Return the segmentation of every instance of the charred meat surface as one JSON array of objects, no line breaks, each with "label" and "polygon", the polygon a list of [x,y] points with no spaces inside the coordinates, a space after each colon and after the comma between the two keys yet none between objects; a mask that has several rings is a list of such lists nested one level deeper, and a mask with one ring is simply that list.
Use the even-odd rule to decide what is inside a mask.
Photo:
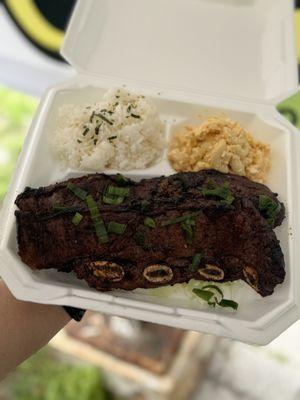
[{"label": "charred meat surface", "polygon": [[[128,180],[127,185],[130,189],[129,196],[125,198],[123,203],[119,205],[114,205],[113,209],[119,212],[131,209],[137,211],[143,209],[142,201],[148,203],[145,211],[160,212],[170,209],[197,209],[208,204],[218,204],[220,199],[213,196],[203,196],[201,189],[207,187],[212,182],[220,186],[227,182],[230,187],[230,191],[236,201],[248,199],[252,202],[254,207],[259,208],[259,196],[264,195],[268,197],[281,207],[276,217],[273,227],[281,224],[285,214],[284,205],[278,201],[277,195],[264,185],[252,181],[242,176],[221,173],[215,170],[204,170],[199,172],[178,173],[170,176],[142,180],[138,183]],[[62,204],[66,207],[76,207],[80,210],[88,208],[84,202],[67,189],[67,183],[71,182],[85,190],[96,199],[101,199],[104,191],[108,185],[118,185],[118,176],[111,176],[103,174],[92,174],[37,189],[26,188],[24,192],[17,197],[16,204],[22,211],[53,213],[53,207],[58,204]],[[98,202],[99,210],[111,209],[112,206]]]},{"label": "charred meat surface", "polygon": [[[283,255],[279,243],[272,228],[281,224],[285,214],[284,206],[266,186],[252,182],[246,178],[210,170],[193,173],[181,173],[166,177],[146,179],[137,183],[129,180],[120,182],[120,176],[96,174],[73,179],[44,188],[36,189],[26,189],[15,201],[20,210],[16,212],[18,234],[19,254],[23,261],[33,269],[56,268],[61,271],[74,271],[78,278],[86,280],[90,286],[102,291],[117,289],[151,288],[199,279],[208,281],[223,282],[242,279],[263,296],[272,294],[276,285],[283,282],[285,276]],[[70,190],[70,183],[94,199],[97,208],[96,217],[87,201]],[[74,223],[73,217],[76,212],[80,214],[80,223]],[[104,230],[107,236],[99,244],[99,234]],[[198,264],[192,263],[196,254],[201,254]],[[114,195],[109,198],[105,195],[110,191]]]}]

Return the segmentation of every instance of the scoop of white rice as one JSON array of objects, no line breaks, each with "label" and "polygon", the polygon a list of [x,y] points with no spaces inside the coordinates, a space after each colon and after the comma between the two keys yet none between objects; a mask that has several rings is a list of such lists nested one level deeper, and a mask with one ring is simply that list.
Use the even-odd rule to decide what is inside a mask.
[{"label": "scoop of white rice", "polygon": [[57,127],[50,139],[50,145],[64,165],[77,169],[101,171],[105,168],[124,169],[123,170],[144,168],[150,166],[159,160],[165,147],[165,128],[160,118],[156,107],[153,102],[143,96],[129,93],[123,89],[112,89],[105,94],[101,102],[80,106],[72,104],[63,105],[59,110],[59,115]]}]

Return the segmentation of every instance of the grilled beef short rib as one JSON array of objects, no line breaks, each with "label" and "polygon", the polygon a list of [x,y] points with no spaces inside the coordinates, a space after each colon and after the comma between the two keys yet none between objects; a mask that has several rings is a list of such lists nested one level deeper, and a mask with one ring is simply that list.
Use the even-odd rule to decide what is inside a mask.
[{"label": "grilled beef short rib", "polygon": [[[118,186],[119,176],[96,174],[73,179],[44,188],[34,189],[27,188],[15,201],[20,210],[16,212],[18,234],[19,254],[22,260],[33,269],[55,268],[64,272],[74,271],[78,278],[86,280],[90,286],[102,291],[117,289],[151,288],[188,281],[193,278],[208,281],[223,282],[243,279],[263,296],[272,294],[276,285],[283,282],[285,276],[283,252],[272,228],[281,224],[285,214],[284,206],[266,186],[252,182],[246,178],[210,170],[196,173],[181,173],[159,178],[145,179],[139,182],[127,181],[124,185],[130,189],[129,194],[120,205],[110,205],[102,203],[102,197],[108,185]],[[86,202],[76,196],[66,186],[70,182],[91,194],[96,201],[102,218],[106,225],[111,221],[127,225],[124,234],[109,234],[108,243],[99,243]],[[214,195],[204,196],[202,189],[208,187],[212,181],[218,186],[227,185],[234,199],[231,204]],[[278,206],[278,212],[272,222],[266,220],[259,207],[259,198],[262,194]],[[193,237],[187,240],[186,232],[181,223],[165,223],[187,215],[193,215]],[[78,212],[84,217],[78,226],[71,223],[74,212]],[[145,217],[151,217],[155,222],[155,228],[144,225]],[[195,254],[201,254],[201,259],[197,265],[192,265]],[[54,208],[57,203],[66,207],[57,213]]]}]

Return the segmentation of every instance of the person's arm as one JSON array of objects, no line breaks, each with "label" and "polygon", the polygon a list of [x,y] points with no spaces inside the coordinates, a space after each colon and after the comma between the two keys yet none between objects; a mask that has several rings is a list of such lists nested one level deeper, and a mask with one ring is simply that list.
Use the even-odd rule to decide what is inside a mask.
[{"label": "person's arm", "polygon": [[46,345],[51,338],[70,321],[70,318],[65,310],[61,306],[43,305],[28,302],[24,302],[16,300],[6,287],[4,283],[0,281],[0,380],[20,363]]}]

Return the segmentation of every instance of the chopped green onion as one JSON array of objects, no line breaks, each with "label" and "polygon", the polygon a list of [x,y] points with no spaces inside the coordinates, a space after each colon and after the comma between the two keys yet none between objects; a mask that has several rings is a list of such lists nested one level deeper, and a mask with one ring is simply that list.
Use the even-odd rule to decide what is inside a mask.
[{"label": "chopped green onion", "polygon": [[197,271],[201,261],[203,257],[202,253],[196,253],[193,258],[192,263],[189,268],[191,272],[195,272]]},{"label": "chopped green onion", "polygon": [[122,187],[117,187],[110,185],[107,188],[106,192],[106,196],[118,196],[125,197],[129,195],[131,189]]},{"label": "chopped green onion", "polygon": [[93,111],[90,117],[90,123],[92,123],[95,113],[95,111]]},{"label": "chopped green onion", "polygon": [[103,196],[103,202],[107,204],[119,205],[120,204],[124,201],[125,197],[129,195],[130,189],[128,188],[121,187],[117,187],[110,185],[109,185],[106,190],[104,195]]},{"label": "chopped green onion", "polygon": [[144,212],[148,211],[150,207],[150,202],[146,200],[142,200],[141,203],[141,211]]},{"label": "chopped green onion", "polygon": [[72,192],[78,197],[83,200],[85,200],[88,194],[88,193],[79,187],[72,183],[68,183],[67,185],[67,189],[68,189]]},{"label": "chopped green onion", "polygon": [[234,200],[234,197],[233,197],[229,188],[229,183],[227,182],[222,185],[222,186],[218,185],[212,180],[211,179],[208,183],[206,188],[202,188],[202,193],[204,197],[216,196],[217,197],[221,198],[226,204],[231,205]]},{"label": "chopped green onion", "polygon": [[64,211],[69,209],[68,207],[57,205],[53,205],[53,210],[56,211]]},{"label": "chopped green onion", "polygon": [[117,136],[112,136],[108,138],[108,142],[109,140],[110,142],[117,138]]},{"label": "chopped green onion", "polygon": [[269,197],[265,195],[260,195],[259,198],[259,210],[260,210],[270,226],[273,226],[275,222],[276,217],[280,211],[281,210],[281,206],[282,205],[278,204]]},{"label": "chopped green onion", "polygon": [[[217,305],[224,308],[231,308],[235,310],[239,309],[238,308],[238,303],[232,300],[224,299],[224,297],[223,293],[221,289],[215,285],[207,285],[199,289],[200,288],[195,288],[193,289],[193,293],[208,303],[208,305],[215,307]],[[221,297],[222,298],[218,299],[213,291],[206,289],[211,289],[217,292]]]},{"label": "chopped green onion", "polygon": [[188,244],[192,244],[193,240],[194,233],[193,228],[192,226],[186,223],[182,223],[181,226],[185,233],[186,240]]},{"label": "chopped green onion", "polygon": [[131,116],[134,118],[139,119],[142,118],[138,115],[131,113]]},{"label": "chopped green onion", "polygon": [[73,224],[77,226],[77,224],[78,226],[83,218],[83,216],[79,213],[77,211],[72,220],[72,222]]},{"label": "chopped green onion", "polygon": [[115,180],[118,185],[123,186],[124,186],[130,183],[130,180],[122,175],[123,174],[117,174]]},{"label": "chopped green onion", "polygon": [[160,225],[165,226],[176,224],[180,222],[183,222],[190,219],[195,217],[199,215],[200,214],[200,210],[199,212],[195,212],[190,214],[183,215],[183,216],[168,220],[165,221]]},{"label": "chopped green onion", "polygon": [[231,308],[235,310],[239,309],[238,308],[238,303],[232,300],[223,299],[217,304],[220,306],[226,308]]},{"label": "chopped green onion", "polygon": [[94,116],[98,116],[99,117],[104,121],[111,125],[113,125],[113,122],[111,121],[103,115],[100,113],[94,113]]},{"label": "chopped green onion", "polygon": [[109,196],[103,195],[102,199],[105,204],[115,205],[119,205],[123,203],[124,199],[124,197],[118,196]]},{"label": "chopped green onion", "polygon": [[202,290],[203,289],[194,288],[193,291],[196,295],[207,302],[209,302],[212,298],[214,295],[214,293],[210,291]]},{"label": "chopped green onion", "polygon": [[209,305],[213,305],[214,307],[216,304],[220,304],[218,303],[223,300],[224,296],[222,290],[218,287],[215,285],[213,285],[209,284],[211,285],[207,285],[201,288],[204,290],[211,289],[212,289],[217,292],[217,294],[221,296],[219,300],[215,294],[213,301],[212,302],[208,302]]},{"label": "chopped green onion", "polygon": [[89,128],[85,128],[85,129],[82,133],[83,136],[86,136],[89,131]]},{"label": "chopped green onion", "polygon": [[113,233],[121,235],[122,234],[125,232],[127,226],[126,224],[122,224],[112,221],[110,222],[109,223],[107,229],[109,233]]},{"label": "chopped green onion", "polygon": [[204,290],[209,289],[213,289],[217,291],[220,294],[222,299],[223,299],[224,296],[222,291],[219,287],[215,285],[209,284],[210,285],[205,285],[205,286],[201,288]]},{"label": "chopped green onion", "polygon": [[191,218],[190,218],[185,221],[184,220],[181,224],[182,229],[185,231],[186,240],[188,244],[192,244],[194,236],[195,225],[196,225],[195,217]]},{"label": "chopped green onion", "polygon": [[156,227],[156,224],[154,219],[150,217],[146,217],[144,220],[144,225],[149,227],[153,229]]},{"label": "chopped green onion", "polygon": [[93,197],[90,195],[86,196],[86,200],[91,216],[96,232],[96,234],[100,243],[105,243],[108,241],[108,237],[106,229],[104,222],[101,217],[97,204]]},{"label": "chopped green onion", "polygon": [[53,208],[54,211],[57,212],[76,212],[77,208],[75,207],[65,207],[67,206],[54,205]]}]

